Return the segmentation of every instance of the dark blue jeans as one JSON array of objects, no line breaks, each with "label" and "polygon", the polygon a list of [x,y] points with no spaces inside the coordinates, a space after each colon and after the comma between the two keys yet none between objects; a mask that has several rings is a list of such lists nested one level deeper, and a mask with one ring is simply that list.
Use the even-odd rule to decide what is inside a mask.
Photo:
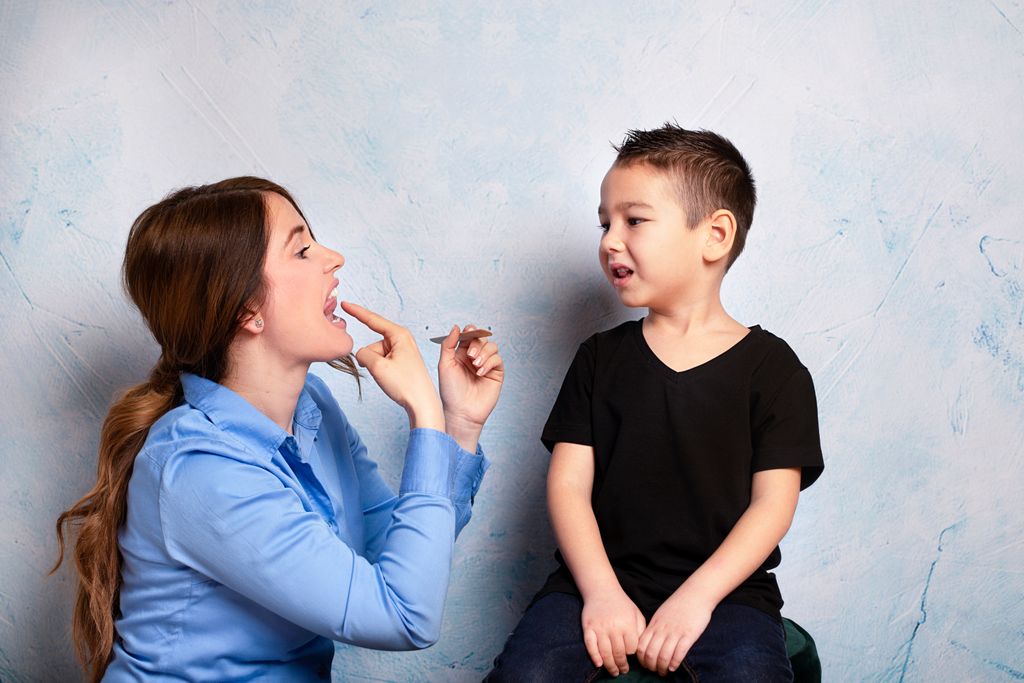
[{"label": "dark blue jeans", "polygon": [[[721,604],[716,609],[706,630],[693,646],[676,672],[668,675],[666,681],[700,682],[789,683],[794,678],[787,656],[783,626],[772,617],[754,608],[740,605]],[[594,667],[584,646],[581,622],[582,601],[577,596],[552,592],[530,606],[506,643],[503,652],[494,660],[494,668],[484,680],[489,683],[587,683],[600,679],[606,671]],[[630,672],[642,668],[635,657],[629,657]]]}]

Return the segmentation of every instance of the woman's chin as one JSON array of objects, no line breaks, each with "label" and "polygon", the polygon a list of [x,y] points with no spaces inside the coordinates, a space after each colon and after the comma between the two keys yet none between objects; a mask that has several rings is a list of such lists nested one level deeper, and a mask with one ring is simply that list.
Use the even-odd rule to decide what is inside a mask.
[{"label": "woman's chin", "polygon": [[336,327],[332,324],[332,330],[326,334],[321,342],[318,346],[315,361],[326,362],[349,356],[352,352],[354,347],[354,342],[352,338],[344,328]]},{"label": "woman's chin", "polygon": [[343,341],[339,341],[331,359],[343,358],[348,356],[353,352],[354,343],[351,337],[343,330],[341,331],[346,340]]}]

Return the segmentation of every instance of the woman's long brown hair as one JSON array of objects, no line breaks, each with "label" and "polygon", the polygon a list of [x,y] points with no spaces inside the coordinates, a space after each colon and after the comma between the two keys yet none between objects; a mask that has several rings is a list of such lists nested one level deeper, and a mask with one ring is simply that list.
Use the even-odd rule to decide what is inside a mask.
[{"label": "woman's long brown hair", "polygon": [[[95,487],[56,520],[59,556],[51,574],[59,568],[65,555],[65,532],[76,538],[72,552],[79,577],[71,630],[76,652],[91,681],[100,681],[112,657],[116,618],[120,617],[119,598],[122,559],[117,536],[126,519],[128,485],[135,460],[153,423],[183,400],[179,374],[186,371],[219,383],[226,373],[229,347],[242,322],[265,300],[263,269],[268,240],[266,193],[276,193],[289,201],[302,214],[292,196],[281,186],[256,177],[239,177],[208,185],[178,190],[144,211],[131,226],[123,266],[123,284],[161,348],[161,356],[146,381],[125,391],[113,404],[101,428]],[[335,360],[331,365],[358,378],[358,371],[351,357]]]}]

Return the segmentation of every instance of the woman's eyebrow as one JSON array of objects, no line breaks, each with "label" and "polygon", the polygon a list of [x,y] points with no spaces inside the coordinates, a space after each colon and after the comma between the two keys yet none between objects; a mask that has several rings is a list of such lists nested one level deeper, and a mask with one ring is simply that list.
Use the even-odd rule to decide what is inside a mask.
[{"label": "woman's eyebrow", "polygon": [[297,234],[302,234],[305,230],[305,225],[297,225],[291,229],[284,243],[284,246],[287,247],[287,246]]}]

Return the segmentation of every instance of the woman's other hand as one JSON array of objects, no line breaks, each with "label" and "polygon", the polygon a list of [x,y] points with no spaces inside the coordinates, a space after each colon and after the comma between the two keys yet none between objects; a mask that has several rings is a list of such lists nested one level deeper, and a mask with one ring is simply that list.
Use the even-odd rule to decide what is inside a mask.
[{"label": "woman's other hand", "polygon": [[411,428],[428,428],[445,431],[445,420],[440,400],[427,371],[413,337],[407,329],[359,305],[349,302],[342,302],[341,307],[348,314],[382,336],[381,340],[358,350],[355,355],[357,362],[368,371],[387,396],[405,409],[409,417]]},{"label": "woman's other hand", "polygon": [[[504,365],[496,344],[485,339],[477,339],[459,344],[460,329],[456,324],[442,343],[438,367],[439,386],[447,432],[467,451],[475,452],[480,432],[498,399],[504,376]],[[470,331],[478,328],[468,324],[462,331]]]}]

